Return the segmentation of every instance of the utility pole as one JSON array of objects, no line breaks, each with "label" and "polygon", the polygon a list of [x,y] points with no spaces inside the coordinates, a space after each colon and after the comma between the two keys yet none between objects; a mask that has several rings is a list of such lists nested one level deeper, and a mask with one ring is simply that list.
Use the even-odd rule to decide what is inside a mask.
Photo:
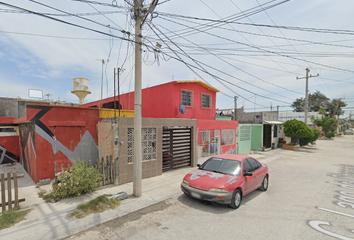
[{"label": "utility pole", "polygon": [[116,79],[115,81],[116,75],[116,70],[114,67],[114,118],[116,122],[116,90],[115,92],[116,86]]},{"label": "utility pole", "polygon": [[234,121],[238,121],[237,108],[237,98],[239,97],[235,96],[234,99]]},{"label": "utility pole", "polygon": [[[305,121],[306,125],[308,121],[308,79],[310,78],[319,76],[319,74],[312,76],[314,75],[309,75],[310,69],[308,68],[306,68],[306,78],[305,76],[306,82],[305,99],[305,104],[304,108],[305,114]],[[298,76],[296,79],[304,79],[304,77],[299,78]]]},{"label": "utility pole", "polygon": [[104,66],[105,62],[103,58],[102,61],[102,70],[101,85],[101,101],[103,98],[103,78]]},{"label": "utility pole", "polygon": [[143,17],[143,12],[142,14],[143,7],[142,0],[134,0],[134,7],[135,29],[135,83],[134,110],[134,151],[133,174],[133,195],[137,197],[141,197],[142,193],[142,163],[141,148],[142,116],[141,112],[142,98],[142,57],[141,59],[142,51],[142,41],[141,28]]},{"label": "utility pole", "polygon": [[141,147],[142,113],[142,64],[142,40],[141,29],[144,22],[148,14],[151,14],[154,10],[159,0],[153,0],[147,12],[143,10],[143,0],[134,0],[134,8],[135,30],[135,83],[134,110],[134,151],[133,174],[133,195],[137,197],[141,197],[142,193],[142,162]]}]

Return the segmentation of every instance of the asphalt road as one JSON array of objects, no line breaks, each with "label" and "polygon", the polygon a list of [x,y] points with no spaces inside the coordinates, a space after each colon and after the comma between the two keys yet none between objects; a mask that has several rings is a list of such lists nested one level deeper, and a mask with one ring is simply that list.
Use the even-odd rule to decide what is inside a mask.
[{"label": "asphalt road", "polygon": [[318,239],[354,239],[354,136],[339,136],[334,140],[319,140],[316,145],[307,147],[297,152],[287,151],[280,151],[280,154],[268,161],[270,176],[270,184],[267,192],[255,191],[244,198],[241,206],[237,210],[196,200],[182,194],[182,193],[168,200],[84,231],[68,238],[85,240],[94,239],[213,239],[309,239],[313,240]]}]

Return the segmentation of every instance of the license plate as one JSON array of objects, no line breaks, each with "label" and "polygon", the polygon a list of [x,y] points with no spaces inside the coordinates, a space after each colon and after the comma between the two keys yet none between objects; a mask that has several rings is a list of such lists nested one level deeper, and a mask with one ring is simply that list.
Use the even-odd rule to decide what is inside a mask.
[{"label": "license plate", "polygon": [[192,197],[200,199],[202,197],[198,194],[193,192],[191,192],[191,195]]}]

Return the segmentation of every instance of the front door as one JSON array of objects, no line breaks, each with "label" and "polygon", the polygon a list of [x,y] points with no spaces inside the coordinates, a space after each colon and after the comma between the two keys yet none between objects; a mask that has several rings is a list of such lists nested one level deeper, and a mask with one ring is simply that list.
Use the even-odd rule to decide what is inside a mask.
[{"label": "front door", "polygon": [[263,127],[263,146],[266,148],[271,148],[271,129],[272,125],[266,124],[264,124]]}]

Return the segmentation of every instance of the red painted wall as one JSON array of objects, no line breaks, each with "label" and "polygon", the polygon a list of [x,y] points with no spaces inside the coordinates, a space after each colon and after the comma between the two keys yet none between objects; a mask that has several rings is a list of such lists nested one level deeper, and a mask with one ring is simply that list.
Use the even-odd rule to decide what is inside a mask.
[{"label": "red painted wall", "polygon": [[0,147],[1,145],[0,152],[0,158],[4,152],[4,154],[5,154],[0,164],[12,163],[20,161],[19,160],[20,153],[19,142],[19,136],[0,136]]},{"label": "red painted wall", "polygon": [[[2,132],[0,129],[0,164],[14,163],[19,161],[20,157],[19,138],[20,137],[16,135],[16,132],[7,133],[9,132]],[[16,127],[17,125],[13,123],[16,118],[12,117],[0,117],[0,126],[5,128],[10,127]]]},{"label": "red painted wall", "polygon": [[93,109],[63,106],[41,105],[28,104],[26,107],[26,118],[27,122],[20,123],[21,159],[22,165],[36,183],[41,179],[54,178],[54,163],[57,163],[57,170],[59,173],[61,164],[67,168],[68,164],[72,165],[73,161],[79,160],[87,160],[87,155],[90,161],[95,162],[98,158],[98,138],[96,128],[99,116],[99,109]]},{"label": "red painted wall", "polygon": [[[142,89],[142,117],[151,118],[172,118],[203,119],[215,120],[216,104],[216,93],[208,89],[197,83],[177,83],[176,81],[148,88]],[[191,107],[185,106],[186,110],[186,114],[179,114],[179,106],[181,102],[181,89],[192,91],[193,93],[193,103]],[[120,102],[123,110],[134,110],[134,92],[120,95]],[[211,95],[211,108],[207,109],[201,107],[201,95],[202,93]],[[97,101],[82,105],[82,107],[90,107],[95,106],[100,107],[105,103],[113,101],[113,97],[101,101]],[[118,97],[116,97],[116,101],[118,101]]]},{"label": "red painted wall", "polygon": [[202,145],[202,139],[199,133],[200,132],[204,130],[220,130],[220,140],[221,138],[222,130],[225,129],[235,129],[235,134],[234,138],[235,140],[233,145],[227,145],[221,146],[221,152],[224,153],[228,152],[231,149],[236,149],[237,143],[237,139],[236,135],[237,131],[238,121],[231,121],[211,120],[207,120],[197,119],[198,139],[198,145]]}]

